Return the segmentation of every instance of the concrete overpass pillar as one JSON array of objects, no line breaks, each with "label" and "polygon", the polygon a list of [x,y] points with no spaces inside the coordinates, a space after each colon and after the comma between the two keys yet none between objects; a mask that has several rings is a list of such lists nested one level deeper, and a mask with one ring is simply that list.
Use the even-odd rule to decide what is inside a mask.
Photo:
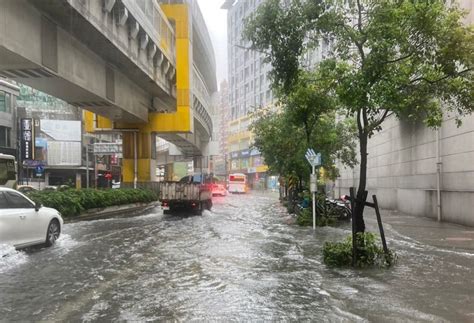
[{"label": "concrete overpass pillar", "polygon": [[202,156],[197,156],[193,157],[193,164],[195,172],[200,172],[203,167],[203,161]]},{"label": "concrete overpass pillar", "polygon": [[[136,172],[137,182],[143,182],[156,181],[156,136],[151,122],[147,124],[130,124],[112,123],[112,121],[106,118],[87,111],[84,114],[84,123],[86,131],[92,133],[96,131],[115,131],[122,132],[123,148],[122,175],[122,182],[133,185]],[[135,155],[136,154],[137,163],[135,167]]]},{"label": "concrete overpass pillar", "polygon": [[152,113],[149,117],[154,124],[155,131],[163,133],[172,132],[189,133],[193,132],[194,124],[192,105],[191,85],[192,79],[193,54],[191,33],[192,29],[192,14],[188,4],[161,4],[161,8],[169,20],[174,20],[175,26],[176,74],[177,108],[175,113]]}]

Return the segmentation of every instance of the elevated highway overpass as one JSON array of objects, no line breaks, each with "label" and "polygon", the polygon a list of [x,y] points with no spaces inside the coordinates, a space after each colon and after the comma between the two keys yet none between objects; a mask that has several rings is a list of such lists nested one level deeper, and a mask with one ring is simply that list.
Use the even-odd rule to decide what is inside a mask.
[{"label": "elevated highway overpass", "polygon": [[[124,162],[123,173],[124,181],[133,181],[137,174],[133,172],[133,152],[138,149],[138,181],[153,180],[155,151],[153,145],[157,135],[173,143],[187,156],[198,156],[204,153],[212,135],[212,127],[210,95],[217,90],[214,55],[208,32],[196,0],[179,1],[129,0],[4,0],[0,2],[0,75],[34,87],[86,110],[86,128],[90,131],[124,131]],[[135,141],[133,133],[138,134]]]}]

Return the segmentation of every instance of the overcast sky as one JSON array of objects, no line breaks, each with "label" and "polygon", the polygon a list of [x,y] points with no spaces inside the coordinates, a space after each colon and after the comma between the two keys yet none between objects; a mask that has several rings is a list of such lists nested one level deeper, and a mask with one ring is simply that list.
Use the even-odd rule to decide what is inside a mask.
[{"label": "overcast sky", "polygon": [[203,14],[207,26],[210,34],[213,45],[216,58],[217,76],[218,86],[222,80],[227,79],[227,11],[219,8],[224,2],[224,0],[198,0],[199,5]]}]

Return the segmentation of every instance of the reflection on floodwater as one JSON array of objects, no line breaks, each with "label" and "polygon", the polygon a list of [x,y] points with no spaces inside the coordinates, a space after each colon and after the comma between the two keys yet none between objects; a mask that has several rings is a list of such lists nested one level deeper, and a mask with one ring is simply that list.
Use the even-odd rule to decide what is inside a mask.
[{"label": "reflection on floodwater", "polygon": [[286,225],[287,214],[274,196],[270,195],[240,195],[215,198],[213,210],[200,216],[164,216],[156,210],[145,216],[66,224],[63,235],[54,247],[19,252],[2,245],[0,252],[8,255],[0,259],[0,320],[11,321],[68,320],[103,321],[184,320],[253,321],[257,320],[366,321],[474,321],[474,311],[471,305],[474,294],[474,281],[472,274],[474,255],[468,252],[459,252],[427,246],[398,234],[387,225],[388,244],[399,254],[399,264],[388,270],[331,269],[322,264],[321,247],[324,241],[341,239],[349,233],[348,228],[322,228],[313,233],[312,229]]}]

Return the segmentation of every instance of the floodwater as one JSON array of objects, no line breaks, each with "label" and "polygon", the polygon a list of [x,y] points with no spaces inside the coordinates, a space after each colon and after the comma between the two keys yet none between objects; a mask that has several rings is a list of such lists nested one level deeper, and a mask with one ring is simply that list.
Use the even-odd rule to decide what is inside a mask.
[{"label": "floodwater", "polygon": [[273,194],[215,197],[212,211],[192,217],[162,215],[158,209],[144,216],[65,224],[63,235],[54,247],[29,251],[16,251],[0,246],[0,253],[8,253],[0,261],[0,321],[161,321],[165,320],[230,321],[299,321],[303,320],[341,322],[368,321],[441,321],[464,322],[474,321],[474,254],[428,246],[399,234],[387,226],[388,246],[396,250],[399,256],[398,265],[386,270],[360,270],[327,268],[322,262],[321,247],[324,241],[338,240],[350,233],[347,228],[318,228],[314,234],[312,229],[286,224],[288,216]]}]

